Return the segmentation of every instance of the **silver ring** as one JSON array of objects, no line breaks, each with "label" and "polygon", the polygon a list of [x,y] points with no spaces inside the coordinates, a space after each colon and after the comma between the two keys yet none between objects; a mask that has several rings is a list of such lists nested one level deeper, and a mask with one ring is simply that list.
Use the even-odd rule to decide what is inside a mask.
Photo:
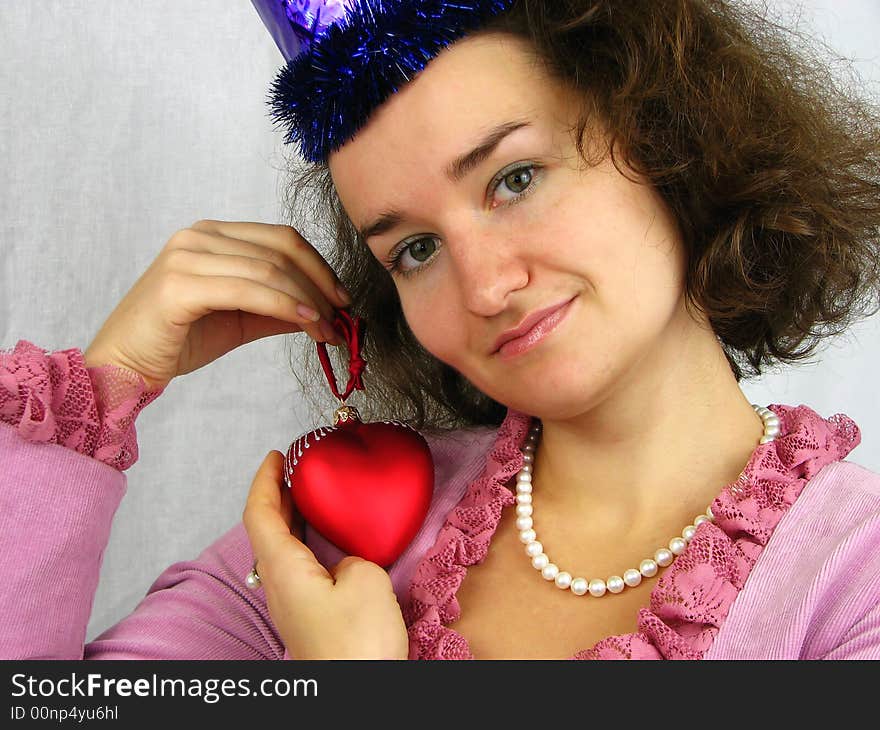
[{"label": "silver ring", "polygon": [[250,589],[255,590],[259,588],[262,584],[262,580],[260,576],[257,571],[256,564],[256,559],[251,570],[246,577],[246,584]]}]

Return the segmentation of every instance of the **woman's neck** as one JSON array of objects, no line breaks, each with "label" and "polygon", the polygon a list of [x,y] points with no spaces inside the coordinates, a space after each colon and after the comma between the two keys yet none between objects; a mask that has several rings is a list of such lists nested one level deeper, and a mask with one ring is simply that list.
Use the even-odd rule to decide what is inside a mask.
[{"label": "woman's neck", "polygon": [[542,432],[536,448],[533,478],[536,513],[569,520],[576,515],[588,520],[593,531],[608,530],[608,537],[618,534],[623,525],[634,534],[672,529],[677,533],[741,473],[762,437],[763,424],[734,378],[720,344],[712,332],[695,325],[686,336],[647,357],[600,404],[575,417],[562,420],[542,419]]}]

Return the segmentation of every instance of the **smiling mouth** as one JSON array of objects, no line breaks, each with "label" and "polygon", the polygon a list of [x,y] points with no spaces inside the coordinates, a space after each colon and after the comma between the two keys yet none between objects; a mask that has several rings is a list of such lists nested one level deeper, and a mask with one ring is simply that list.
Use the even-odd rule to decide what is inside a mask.
[{"label": "smiling mouth", "polygon": [[556,309],[534,324],[531,329],[519,336],[504,342],[498,350],[493,354],[503,360],[507,360],[534,349],[550,335],[567,317],[577,296]]}]

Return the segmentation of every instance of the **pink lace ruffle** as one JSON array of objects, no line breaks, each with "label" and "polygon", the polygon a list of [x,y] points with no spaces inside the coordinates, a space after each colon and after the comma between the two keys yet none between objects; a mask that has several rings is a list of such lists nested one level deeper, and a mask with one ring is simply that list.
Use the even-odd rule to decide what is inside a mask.
[{"label": "pink lace ruffle", "polygon": [[137,436],[134,422],[141,410],[159,396],[165,389],[149,391],[140,375],[111,365],[94,368],[85,367],[82,353],[77,348],[49,353],[25,340],[20,340],[12,351],[0,350],[0,420],[15,427],[24,439],[34,442],[54,443],[70,448],[121,470],[129,468],[138,458]]},{"label": "pink lace ruffle", "polygon": [[[684,552],[663,573],[651,593],[650,606],[639,611],[637,633],[608,637],[574,655],[573,659],[700,659],[711,645],[732,604],[780,519],[795,501],[808,481],[827,464],[843,459],[861,440],[859,428],[849,417],[839,413],[826,420],[805,405],[794,407],[774,404],[769,406],[780,418],[781,432],[774,441],[757,447],[744,470],[745,478],[725,487],[711,505],[716,520],[701,524]],[[515,496],[505,485],[523,466],[521,449],[532,418],[511,409],[501,427],[482,476],[472,482],[458,506],[450,514],[436,541],[416,569],[409,600],[403,612],[410,636],[410,659],[473,659],[465,638],[447,626],[461,615],[456,593],[466,574],[467,567],[484,560],[504,507],[515,504]]]},{"label": "pink lace ruffle", "polygon": [[410,599],[402,609],[410,640],[410,659],[473,659],[465,638],[445,625],[457,619],[460,614],[456,593],[465,576],[467,567],[481,562],[487,554],[490,542],[500,520],[502,509],[515,503],[514,494],[503,485],[517,473],[523,464],[521,446],[525,440],[531,420],[530,416],[509,409],[507,416],[501,425],[495,442],[487,457],[487,464],[482,475],[471,483],[459,504],[450,512],[434,546],[427,552],[417,567],[412,581]]}]

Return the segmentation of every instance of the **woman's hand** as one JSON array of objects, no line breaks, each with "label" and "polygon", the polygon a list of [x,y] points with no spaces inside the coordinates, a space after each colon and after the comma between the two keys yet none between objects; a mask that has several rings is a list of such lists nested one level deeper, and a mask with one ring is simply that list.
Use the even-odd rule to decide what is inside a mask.
[{"label": "woman's hand", "polygon": [[270,615],[291,657],[295,659],[406,659],[408,655],[408,637],[404,621],[388,573],[376,564],[354,556],[345,557],[329,572],[318,562],[310,549],[302,543],[304,522],[295,510],[290,493],[283,481],[283,455],[274,449],[267,455],[255,476],[243,515],[243,519],[256,560]]},{"label": "woman's hand", "polygon": [[[304,331],[315,340],[342,343],[331,324],[335,316],[334,307],[344,307],[351,303],[337,292],[338,278],[318,252],[290,226],[257,223],[203,220],[173,234],[158,256],[108,318],[84,354],[86,366],[113,364],[139,373],[151,390],[166,386],[172,378],[196,370],[241,345],[271,335]],[[316,312],[314,317],[300,307],[305,306]]]}]

